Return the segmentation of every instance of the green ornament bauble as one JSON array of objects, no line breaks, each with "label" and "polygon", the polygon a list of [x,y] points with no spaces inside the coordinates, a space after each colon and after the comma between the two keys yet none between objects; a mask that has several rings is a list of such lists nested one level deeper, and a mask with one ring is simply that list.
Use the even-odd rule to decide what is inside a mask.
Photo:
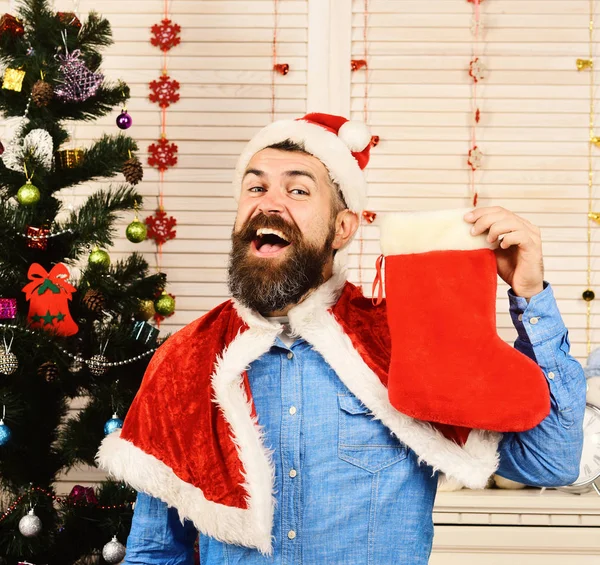
[{"label": "green ornament bauble", "polygon": [[173,314],[175,310],[175,298],[171,295],[165,292],[154,302],[155,309],[157,313],[163,316],[169,316]]},{"label": "green ornament bauble", "polygon": [[25,184],[18,190],[17,195],[17,199],[20,204],[24,206],[33,206],[39,202],[40,198],[40,191],[36,186],[32,184],[30,180],[27,180],[26,184]]},{"label": "green ornament bauble", "polygon": [[134,243],[139,243],[145,240],[147,236],[147,226],[138,219],[133,220],[127,227],[126,232],[126,236],[128,240]]},{"label": "green ornament bauble", "polygon": [[89,256],[88,261],[90,265],[95,265],[106,268],[110,267],[110,258],[109,254],[105,251],[98,248],[99,247],[95,247],[92,251]]}]

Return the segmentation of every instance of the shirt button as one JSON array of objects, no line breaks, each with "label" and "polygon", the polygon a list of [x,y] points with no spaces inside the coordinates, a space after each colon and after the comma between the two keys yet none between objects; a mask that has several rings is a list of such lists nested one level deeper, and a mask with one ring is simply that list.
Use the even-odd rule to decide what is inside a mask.
[{"label": "shirt button", "polygon": [[518,316],[518,321],[522,321],[523,320],[523,316],[524,315],[520,314]]},{"label": "shirt button", "polygon": [[552,380],[554,379],[555,375],[553,372],[549,372],[548,374],[548,378]]},{"label": "shirt button", "polygon": [[291,469],[289,473],[289,475],[291,478],[295,478],[297,475],[297,471],[295,469]]},{"label": "shirt button", "polygon": [[297,411],[296,407],[295,406],[291,406],[293,407],[290,407],[289,412],[291,415],[295,415]]},{"label": "shirt button", "polygon": [[538,317],[533,317],[529,320],[530,322],[530,324],[534,325],[538,323],[539,319]]},{"label": "shirt button", "polygon": [[290,351],[289,353],[288,351],[287,358],[291,360],[293,358],[294,354]]},{"label": "shirt button", "polygon": [[290,530],[288,533],[288,538],[291,540],[295,539],[296,535],[296,532],[294,530]]}]

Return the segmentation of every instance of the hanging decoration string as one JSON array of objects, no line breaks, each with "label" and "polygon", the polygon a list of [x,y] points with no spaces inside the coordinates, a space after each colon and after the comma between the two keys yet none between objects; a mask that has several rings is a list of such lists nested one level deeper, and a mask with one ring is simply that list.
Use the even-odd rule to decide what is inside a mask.
[{"label": "hanging decoration string", "polygon": [[274,21],[272,45],[272,58],[271,81],[271,121],[274,121],[275,117],[276,97],[276,75],[278,74],[284,76],[289,73],[290,68],[288,63],[278,63],[278,54],[277,50],[278,32],[279,8],[278,0],[274,0],[273,10],[274,14]]},{"label": "hanging decoration string", "polygon": [[[5,333],[9,331],[15,330],[40,337],[49,343],[56,346],[58,350],[73,360],[88,365],[99,365],[103,367],[108,368],[127,365],[141,360],[153,354],[158,348],[152,348],[139,355],[119,361],[111,362],[95,359],[86,359],[76,355],[59,346],[53,341],[48,339],[45,332],[36,332],[18,325],[8,324],[0,324],[0,331]],[[6,351],[9,352],[12,345],[12,339]],[[103,354],[106,349],[107,342],[104,347]],[[5,345],[6,342],[4,337]]]},{"label": "hanging decoration string", "polygon": [[[364,0],[363,9],[363,59],[351,59],[351,71],[354,72],[364,70],[363,115],[363,123],[368,124],[369,69],[368,60],[369,56],[368,47],[369,0]],[[363,270],[364,240],[364,220],[368,223],[372,223],[375,217],[373,213],[369,212],[363,212],[363,216],[359,220],[358,241],[359,245],[358,266],[358,285],[362,290],[363,284]],[[376,146],[379,140],[379,136],[373,136],[371,140],[371,147]]]},{"label": "hanging decoration string", "polygon": [[[156,267],[158,273],[162,271],[162,253],[163,245],[168,241],[176,237],[175,227],[177,222],[175,218],[167,215],[164,205],[164,194],[165,172],[178,163],[178,148],[176,144],[169,141],[167,134],[167,109],[170,105],[179,101],[180,97],[179,93],[180,85],[178,81],[171,79],[168,73],[168,52],[181,42],[180,35],[181,27],[170,19],[170,0],[164,0],[163,9],[163,18],[160,23],[152,26],[151,30],[152,36],[150,40],[151,44],[161,50],[161,73],[159,79],[151,81],[149,85],[150,91],[149,100],[159,105],[160,111],[160,138],[148,147],[148,164],[158,170],[159,180],[158,207],[154,215],[148,216],[145,221],[148,227],[148,238],[153,240],[157,246],[156,259]],[[164,316],[156,314],[154,318],[158,325]]]},{"label": "hanging decoration string", "polygon": [[[9,505],[6,509],[0,516],[0,524],[16,510],[17,510],[23,501],[28,501],[31,506],[31,498],[34,492],[44,495],[55,502],[72,507],[84,507],[92,505],[91,503],[83,500],[79,501],[75,496],[61,497],[57,496],[51,492],[39,486],[31,486],[29,490],[21,495]],[[125,503],[110,505],[105,505],[93,504],[96,509],[103,510],[111,510],[131,508],[135,502],[127,502]]]},{"label": "hanging decoration string", "polygon": [[473,206],[477,206],[479,189],[477,185],[476,171],[480,168],[483,155],[478,145],[477,136],[477,127],[480,121],[481,115],[479,104],[478,86],[480,81],[485,78],[487,70],[481,60],[481,46],[482,28],[480,4],[483,0],[466,0],[473,4],[472,23],[471,30],[474,37],[472,44],[472,49],[471,58],[469,66],[469,75],[472,81],[471,96],[471,113],[470,142],[467,163],[470,169],[469,174],[470,178],[469,183]]},{"label": "hanging decoration string", "polygon": [[595,134],[595,88],[594,65],[594,52],[593,48],[595,11],[595,0],[589,0],[588,55],[588,59],[577,59],[576,66],[578,71],[589,70],[589,114],[588,171],[588,200],[587,223],[587,270],[586,279],[587,289],[582,293],[582,297],[586,302],[586,339],[587,355],[591,353],[591,324],[592,302],[596,296],[592,288],[592,221],[600,222],[600,214],[593,211],[594,171],[593,146],[600,146],[600,140]]}]

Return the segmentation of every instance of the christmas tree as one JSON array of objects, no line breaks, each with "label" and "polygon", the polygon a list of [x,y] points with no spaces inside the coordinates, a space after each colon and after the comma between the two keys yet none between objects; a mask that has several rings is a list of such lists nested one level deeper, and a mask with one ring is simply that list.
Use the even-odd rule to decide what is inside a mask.
[{"label": "christmas tree", "polygon": [[[0,148],[0,304],[0,442],[0,563],[10,565],[20,562],[54,565],[121,562],[136,494],[123,484],[107,481],[95,489],[78,486],[67,496],[57,497],[53,486],[58,475],[79,464],[91,464],[103,436],[120,426],[158,341],[158,330],[148,323],[158,298],[162,314],[172,313],[173,304],[164,304],[165,275],[149,273],[149,265],[139,253],[112,263],[107,251],[115,234],[114,224],[121,212],[136,210],[136,218],[126,229],[129,241],[138,242],[146,238],[146,226],[136,219],[141,199],[134,186],[141,180],[142,167],[135,155],[136,143],[121,131],[131,126],[131,117],[122,106],[129,97],[129,88],[122,82],[112,84],[101,75],[102,48],[111,44],[110,22],[92,12],[83,23],[74,13],[53,12],[48,0],[24,0],[15,15],[5,14],[0,21],[0,58],[1,68],[0,111],[15,126]],[[77,121],[92,121],[117,109],[116,130],[86,147],[69,148],[68,124]],[[103,184],[76,209],[67,205],[64,189],[92,181],[101,181],[124,173],[126,182]],[[85,407],[74,417],[66,418],[74,398]]]}]

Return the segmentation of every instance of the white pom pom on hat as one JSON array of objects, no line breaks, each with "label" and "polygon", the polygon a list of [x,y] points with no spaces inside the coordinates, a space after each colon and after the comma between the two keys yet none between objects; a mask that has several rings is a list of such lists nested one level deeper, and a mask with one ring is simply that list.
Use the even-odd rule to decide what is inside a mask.
[{"label": "white pom pom on hat", "polygon": [[368,127],[364,122],[352,121],[347,121],[339,128],[338,137],[347,145],[351,152],[361,152],[371,143],[371,134]]}]

